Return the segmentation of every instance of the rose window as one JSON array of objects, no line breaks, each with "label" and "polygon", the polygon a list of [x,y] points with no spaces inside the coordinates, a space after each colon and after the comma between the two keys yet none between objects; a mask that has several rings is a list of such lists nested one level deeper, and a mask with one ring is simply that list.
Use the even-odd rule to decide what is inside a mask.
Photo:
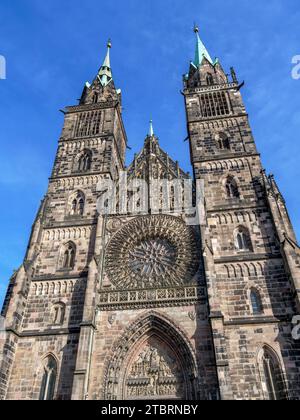
[{"label": "rose window", "polygon": [[124,225],[113,237],[108,245],[106,253],[106,272],[110,280],[118,289],[131,288],[160,287],[171,287],[189,283],[195,275],[199,266],[199,256],[197,242],[193,230],[185,224],[183,220],[172,216],[160,215],[139,217]]}]

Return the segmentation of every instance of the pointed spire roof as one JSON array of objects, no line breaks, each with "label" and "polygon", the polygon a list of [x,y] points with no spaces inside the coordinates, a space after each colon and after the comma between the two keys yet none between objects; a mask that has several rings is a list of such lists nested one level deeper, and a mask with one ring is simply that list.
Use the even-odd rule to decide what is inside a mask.
[{"label": "pointed spire roof", "polygon": [[204,56],[212,65],[214,64],[212,59],[206,48],[200,38],[199,34],[199,30],[198,26],[195,25],[194,30],[197,40],[196,46],[195,57],[194,62],[191,63],[197,68],[199,68],[202,62]]},{"label": "pointed spire roof", "polygon": [[149,134],[150,137],[153,137],[154,135],[153,120],[151,119],[150,121]]},{"label": "pointed spire roof", "polygon": [[107,44],[107,53],[104,61],[103,64],[100,69],[98,75],[98,77],[102,85],[102,86],[106,86],[111,82],[113,78],[111,69],[110,58],[110,49],[112,48],[112,44],[110,39]]}]

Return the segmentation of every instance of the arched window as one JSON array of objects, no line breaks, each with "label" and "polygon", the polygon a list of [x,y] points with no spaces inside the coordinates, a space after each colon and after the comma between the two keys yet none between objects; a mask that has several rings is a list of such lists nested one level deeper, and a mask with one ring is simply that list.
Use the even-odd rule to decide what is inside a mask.
[{"label": "arched window", "polygon": [[52,324],[57,325],[61,325],[64,323],[65,315],[65,304],[63,303],[58,303],[54,305],[52,309]]},{"label": "arched window", "polygon": [[228,137],[225,133],[220,133],[217,138],[218,140],[218,146],[220,150],[230,150],[230,141]]},{"label": "arched window", "polygon": [[287,397],[286,393],[286,389],[280,364],[277,355],[267,347],[264,347],[261,351],[259,358],[260,369],[261,375],[262,385],[263,391],[265,395],[265,399],[270,400],[283,400]]},{"label": "arched window", "polygon": [[225,186],[227,198],[240,198],[240,195],[237,183],[234,178],[228,176]]},{"label": "arched window", "polygon": [[98,101],[98,94],[96,91],[93,95],[93,102],[95,105]]},{"label": "arched window", "polygon": [[73,269],[75,264],[76,248],[76,246],[71,242],[70,242],[64,247],[63,260],[63,269]]},{"label": "arched window", "polygon": [[44,361],[43,374],[40,395],[40,400],[53,400],[54,398],[55,388],[57,377],[57,364],[55,358],[52,356],[48,356]]},{"label": "arched window", "polygon": [[255,315],[261,315],[263,312],[263,307],[261,297],[259,292],[255,289],[251,289],[250,294],[251,308],[252,306],[252,313]]},{"label": "arched window", "polygon": [[237,249],[241,251],[251,251],[253,250],[250,235],[248,229],[244,228],[245,227],[240,227],[237,232],[236,235],[236,241]]},{"label": "arched window", "polygon": [[85,201],[85,197],[83,193],[79,191],[74,195],[72,196],[71,201],[71,205],[70,214],[73,216],[82,216],[84,212]]},{"label": "arched window", "polygon": [[206,77],[206,81],[207,85],[212,85],[214,84],[214,80],[212,74],[210,73],[208,73]]},{"label": "arched window", "polygon": [[92,159],[92,152],[88,150],[85,150],[80,156],[78,160],[78,166],[77,168],[79,172],[86,172],[90,170],[91,169]]},{"label": "arched window", "polygon": [[175,210],[175,188],[172,184],[170,192],[170,210],[173,211]]}]

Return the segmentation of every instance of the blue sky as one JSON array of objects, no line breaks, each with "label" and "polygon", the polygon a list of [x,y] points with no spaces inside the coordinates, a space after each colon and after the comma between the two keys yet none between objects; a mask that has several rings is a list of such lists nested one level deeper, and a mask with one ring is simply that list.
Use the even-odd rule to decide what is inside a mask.
[{"label": "blue sky", "polygon": [[300,233],[299,207],[300,153],[300,111],[299,102],[300,82],[292,79],[292,57],[300,54],[300,13],[299,0],[270,0],[266,2],[249,0],[114,0],[109,2],[94,0],[0,0],[0,55],[5,56],[7,63],[7,80],[0,80],[0,116],[1,120],[0,189],[1,195],[0,218],[1,235],[0,242],[0,305],[10,276],[22,261],[36,211],[45,192],[54,159],[63,119],[59,109],[76,103],[87,80],[91,81],[103,60],[108,37],[113,40],[112,63],[115,82],[123,91],[124,119],[132,152],[128,152],[128,162],[142,146],[151,115],[162,146],[180,163],[184,170],[190,170],[188,144],[183,142],[186,132],[184,104],[180,91],[182,87],[182,75],[188,70],[189,62],[193,57],[195,41],[192,29],[195,20],[200,28],[200,34],[211,55],[219,57],[225,70],[234,65],[240,79],[246,82],[243,94],[258,147],[262,155],[263,163],[269,173],[274,173],[286,200],[298,237]]}]

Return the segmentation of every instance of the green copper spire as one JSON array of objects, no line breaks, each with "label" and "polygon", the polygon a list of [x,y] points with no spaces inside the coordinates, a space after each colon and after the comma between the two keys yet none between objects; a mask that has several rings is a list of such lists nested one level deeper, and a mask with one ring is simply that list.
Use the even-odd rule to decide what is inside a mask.
[{"label": "green copper spire", "polygon": [[195,67],[199,68],[199,67],[201,64],[204,56],[212,65],[213,63],[213,61],[210,56],[206,48],[202,42],[199,36],[199,29],[195,24],[194,31],[195,32],[197,39],[196,50],[195,55],[195,59],[193,63],[192,63]]},{"label": "green copper spire", "polygon": [[149,136],[152,137],[154,136],[154,133],[153,122],[151,118],[150,123]]},{"label": "green copper spire", "polygon": [[112,78],[112,74],[110,62],[110,50],[112,46],[111,42],[109,39],[107,46],[107,53],[104,62],[99,71],[98,76],[99,79],[102,85],[102,86],[106,86],[111,82]]}]

